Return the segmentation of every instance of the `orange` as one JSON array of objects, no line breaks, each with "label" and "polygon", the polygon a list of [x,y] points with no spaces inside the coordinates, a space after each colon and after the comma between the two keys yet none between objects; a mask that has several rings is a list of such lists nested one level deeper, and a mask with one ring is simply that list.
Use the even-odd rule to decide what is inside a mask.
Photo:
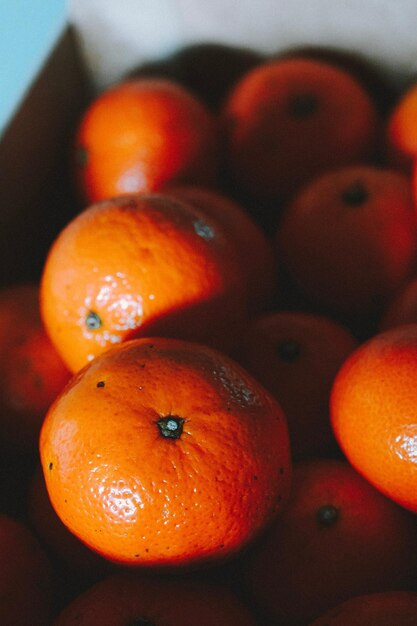
[{"label": "orange", "polygon": [[391,499],[411,511],[417,512],[416,434],[417,404],[417,324],[410,324],[396,327],[376,335],[363,344],[349,356],[337,374],[331,394],[331,418],[334,432],[342,449],[353,466],[370,482]]},{"label": "orange", "polygon": [[300,57],[312,59],[333,65],[347,72],[358,81],[371,97],[373,102],[382,115],[386,115],[390,111],[398,96],[397,90],[385,71],[377,61],[356,50],[328,45],[318,44],[305,45],[293,46],[280,53],[279,58],[286,57]]},{"label": "orange", "polygon": [[404,324],[417,323],[417,278],[413,277],[395,296],[388,304],[383,313],[380,320],[379,325],[380,330],[386,330],[393,327]]},{"label": "orange", "polygon": [[299,57],[274,60],[254,68],[241,78],[232,90],[224,106],[223,119],[227,167],[236,186],[252,197],[264,199],[286,199],[311,178],[332,167],[341,166],[371,158],[376,146],[377,114],[376,109],[370,97],[356,79],[347,72],[323,61]]},{"label": "orange", "polygon": [[265,310],[271,305],[276,289],[276,274],[275,259],[272,241],[250,215],[248,211],[233,199],[217,191],[195,186],[179,186],[166,189],[166,193],[193,205],[211,218],[219,221],[236,246],[240,266],[244,272],[247,284],[249,312],[253,314]]},{"label": "orange", "polygon": [[42,470],[39,466],[32,476],[29,485],[26,501],[26,511],[29,522],[37,536],[53,558],[55,562],[77,577],[78,581],[89,584],[112,572],[113,566],[108,562],[92,551],[71,533],[64,525],[53,508],[47,492]]},{"label": "orange", "polygon": [[295,626],[306,624],[337,604],[355,595],[398,589],[414,589],[416,581],[417,547],[416,523],[413,517],[377,491],[345,461],[320,459],[302,462],[294,466],[292,491],[288,505],[269,531],[247,556],[243,568],[247,588],[257,604],[274,623]]},{"label": "orange", "polygon": [[417,84],[413,84],[399,97],[393,106],[389,114],[386,126],[386,150],[388,159],[392,164],[404,168],[408,173],[413,162],[417,157],[417,126],[416,122],[417,108]]},{"label": "orange", "polygon": [[122,572],[96,584],[81,595],[65,608],[53,623],[53,626],[145,626],[233,626],[256,626],[256,622],[248,609],[227,587],[184,579],[175,579],[151,577],[145,578]]},{"label": "orange", "polygon": [[281,311],[265,314],[249,322],[240,344],[240,362],[276,397],[283,409],[287,419],[290,434],[293,459],[330,454],[337,450],[329,419],[329,395],[335,375],[346,358],[357,347],[357,341],[349,331],[341,325],[326,317],[302,312]]},{"label": "orange", "polygon": [[0,623],[5,626],[44,626],[50,623],[53,606],[54,590],[53,573],[50,563],[33,534],[23,523],[4,514],[0,514]]},{"label": "orange", "polygon": [[0,445],[4,448],[11,448],[21,452],[36,451],[40,427],[47,409],[69,379],[70,373],[43,328],[39,310],[39,288],[36,283],[9,286],[0,290]]},{"label": "orange", "polygon": [[279,405],[262,386],[228,357],[204,345],[172,339],[145,338],[130,341],[106,351],[79,372],[47,414],[40,436],[41,460],[47,488],[53,507],[65,525],[88,546],[111,561],[138,566],[194,566],[221,560],[237,552],[263,530],[278,513],[286,501],[290,480],[289,442],[285,418]]},{"label": "orange", "polygon": [[379,314],[393,295],[411,276],[416,258],[417,243],[416,214],[412,200],[409,179],[403,174],[391,169],[368,166],[352,166],[333,170],[321,175],[301,190],[286,208],[276,235],[277,253],[293,280],[314,305],[324,311],[348,320],[358,320],[365,321]]},{"label": "orange", "polygon": [[74,151],[74,167],[76,183],[87,204],[123,193],[159,191],[165,184],[176,182],[214,183],[217,173],[217,131],[215,119],[205,106],[192,94],[175,82],[166,79],[145,77],[123,81],[100,93],[88,106],[76,131]]},{"label": "orange", "polygon": [[139,335],[172,335],[225,347],[237,335],[240,321],[246,314],[244,281],[234,248],[219,224],[190,205],[165,195],[155,194],[129,194],[95,204],[79,214],[59,233],[48,254],[41,279],[41,308],[46,329],[68,367],[74,372],[112,345]]},{"label": "orange", "polygon": [[313,622],[310,626],[370,626],[374,625],[383,626],[415,626],[417,613],[417,593],[402,591],[387,591],[389,592],[370,594],[352,598],[335,607]]}]

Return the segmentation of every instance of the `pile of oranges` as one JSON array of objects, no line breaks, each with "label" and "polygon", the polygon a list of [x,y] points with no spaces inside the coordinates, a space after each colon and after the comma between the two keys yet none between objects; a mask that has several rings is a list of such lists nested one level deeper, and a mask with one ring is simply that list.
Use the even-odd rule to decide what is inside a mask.
[{"label": "pile of oranges", "polygon": [[71,220],[54,236],[37,283],[9,285],[0,292],[1,381],[0,386],[1,508],[0,523],[0,623],[5,626],[331,626],[409,626],[417,624],[417,164],[417,87],[398,94],[372,66],[347,54],[308,48],[266,58],[250,50],[207,44],[184,49],[165,62],[139,68],[92,99],[74,129],[69,166],[76,200]]}]

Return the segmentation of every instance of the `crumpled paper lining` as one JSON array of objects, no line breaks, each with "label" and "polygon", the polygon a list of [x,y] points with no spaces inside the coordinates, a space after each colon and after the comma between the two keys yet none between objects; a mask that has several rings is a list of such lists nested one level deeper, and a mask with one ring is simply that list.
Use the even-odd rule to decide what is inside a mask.
[{"label": "crumpled paper lining", "polygon": [[417,0],[270,0],[172,0],[69,0],[69,18],[75,29],[86,67],[97,90],[107,86],[141,63],[162,58],[174,52],[183,45],[199,42],[215,42],[250,47],[265,53],[278,52],[293,46],[321,44],[360,53],[374,62],[378,62],[386,69],[388,77],[400,86],[412,77],[417,76]]}]

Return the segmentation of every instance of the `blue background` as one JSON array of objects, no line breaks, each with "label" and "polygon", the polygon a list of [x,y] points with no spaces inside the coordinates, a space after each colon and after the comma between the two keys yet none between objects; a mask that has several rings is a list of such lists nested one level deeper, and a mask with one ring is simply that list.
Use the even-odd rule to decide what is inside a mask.
[{"label": "blue background", "polygon": [[66,0],[0,0],[0,134],[41,68],[65,24],[67,12],[67,5]]}]

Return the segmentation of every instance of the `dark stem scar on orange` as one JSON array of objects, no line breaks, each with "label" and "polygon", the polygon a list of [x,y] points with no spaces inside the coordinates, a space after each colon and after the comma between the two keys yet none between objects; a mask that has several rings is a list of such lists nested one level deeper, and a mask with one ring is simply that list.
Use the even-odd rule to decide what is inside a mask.
[{"label": "dark stem scar on orange", "polygon": [[278,355],[282,360],[290,363],[296,360],[300,356],[301,352],[300,346],[298,342],[292,339],[288,339],[283,341],[278,344],[276,348]]},{"label": "dark stem scar on orange", "polygon": [[99,315],[94,311],[89,311],[86,317],[85,323],[89,330],[95,330],[99,329],[102,325],[102,321]]},{"label": "dark stem scar on orange", "polygon": [[363,204],[368,200],[369,196],[368,190],[365,185],[362,181],[359,180],[354,182],[345,189],[342,193],[342,199],[343,203],[352,206],[359,206]]},{"label": "dark stem scar on orange", "polygon": [[184,418],[174,415],[166,415],[168,416],[161,417],[156,423],[159,429],[161,435],[166,438],[172,439],[176,439],[180,438],[183,431],[183,427],[185,420]]},{"label": "dark stem scar on orange", "polygon": [[314,94],[308,93],[301,93],[292,97],[289,102],[288,107],[289,114],[293,117],[299,119],[305,119],[311,117],[318,109],[319,102],[317,98]]},{"label": "dark stem scar on orange", "polygon": [[338,508],[331,504],[327,504],[320,507],[317,512],[317,520],[321,526],[326,526],[328,527],[334,525],[338,520],[340,516],[340,512]]}]

